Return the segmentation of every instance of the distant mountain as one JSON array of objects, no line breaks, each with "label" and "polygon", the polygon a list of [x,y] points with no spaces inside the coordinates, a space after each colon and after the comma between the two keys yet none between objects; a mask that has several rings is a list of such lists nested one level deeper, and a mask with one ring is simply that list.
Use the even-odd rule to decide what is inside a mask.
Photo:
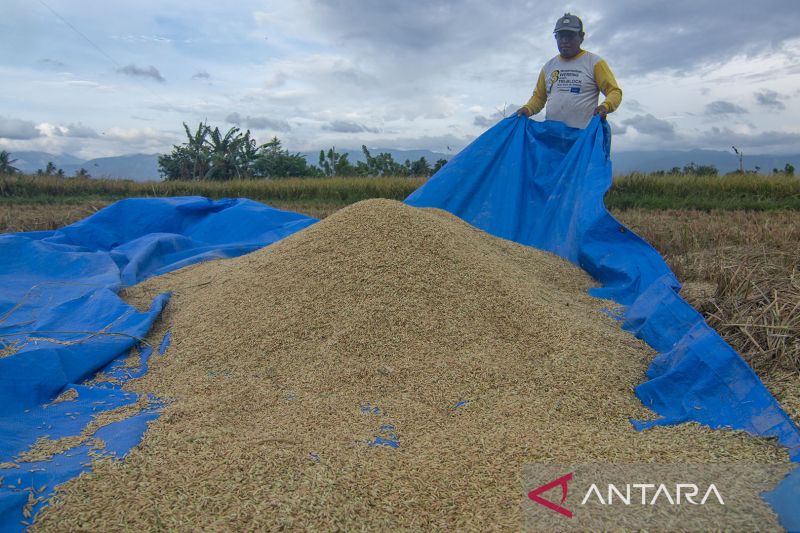
[{"label": "distant mountain", "polygon": [[46,152],[30,151],[14,151],[8,150],[11,154],[11,158],[17,160],[13,165],[24,173],[34,173],[40,169],[45,169],[48,162],[52,162],[57,168],[63,169],[66,176],[72,176],[81,168],[86,169],[92,177],[107,177],[121,179],[131,179],[139,181],[160,180],[157,162],[158,154],[135,154],[86,160],[67,154],[51,154]]},{"label": "distant mountain", "polygon": [[[667,171],[675,167],[683,167],[693,163],[697,165],[714,165],[722,174],[739,169],[739,160],[737,156],[729,152],[708,150],[693,150],[689,151],[650,151],[612,152],[612,159],[613,171],[615,175],[624,175],[635,171],[648,172],[663,170]],[[774,168],[783,169],[788,162],[800,171],[800,154],[778,155],[752,155],[744,154],[743,165],[746,170],[752,171],[759,167],[762,174],[770,174]]]},{"label": "distant mountain", "polygon": [[121,179],[130,179],[138,181],[156,181],[161,179],[158,169],[158,154],[133,154],[129,155],[92,159],[78,164],[61,165],[67,176],[72,176],[81,168],[86,169],[92,177],[107,177]]},{"label": "distant mountain", "polygon": [[[635,171],[646,172],[661,170],[667,171],[676,166],[682,168],[692,163],[699,165],[714,165],[722,174],[739,169],[739,161],[736,155],[724,151],[702,150],[676,151],[646,151],[612,152],[613,171],[615,175],[624,175]],[[759,167],[761,173],[770,174],[773,168],[783,169],[786,163],[791,163],[800,172],[800,154],[780,155],[751,155],[745,154],[743,162],[746,170],[754,170]],[[369,149],[373,157],[384,152],[390,153],[395,161],[402,163],[407,160],[414,161],[424,156],[432,166],[439,159],[449,159],[457,155],[425,150],[396,150],[384,148]],[[350,163],[366,160],[361,150],[347,149],[336,149],[341,154],[347,153]],[[317,165],[319,160],[319,151],[299,152],[305,156],[309,164]]]},{"label": "distant mountain", "polygon": [[17,160],[13,165],[21,171],[25,173],[34,173],[39,169],[45,169],[48,162],[52,162],[56,167],[62,168],[66,165],[81,164],[84,160],[68,154],[56,155],[45,152],[33,151],[14,151],[8,150],[11,154],[11,158]]},{"label": "distant mountain", "polygon": [[[57,167],[62,168],[67,176],[72,176],[79,168],[84,168],[94,177],[109,177],[143,181],[160,179],[157,162],[158,154],[136,154],[94,159],[86,161],[68,154],[56,155],[43,152],[11,152],[11,157],[18,160],[14,165],[25,173],[33,173],[42,168],[51,160]],[[729,152],[708,150],[692,150],[688,151],[633,151],[612,153],[613,171],[615,175],[624,175],[635,171],[649,172],[687,166],[692,163],[699,165],[713,165],[723,174],[739,168],[738,157]],[[770,174],[773,168],[783,169],[787,163],[792,164],[800,175],[800,154],[774,155],[744,155],[744,166],[747,171],[759,167],[762,174]],[[391,154],[394,160],[400,163],[417,160],[424,156],[432,167],[438,159],[449,159],[456,155],[424,150],[398,150],[383,148],[369,149],[373,156],[386,152]],[[347,153],[350,162],[365,161],[362,151],[353,149],[338,149],[338,153]],[[312,165],[318,165],[319,151],[299,152]]]}]

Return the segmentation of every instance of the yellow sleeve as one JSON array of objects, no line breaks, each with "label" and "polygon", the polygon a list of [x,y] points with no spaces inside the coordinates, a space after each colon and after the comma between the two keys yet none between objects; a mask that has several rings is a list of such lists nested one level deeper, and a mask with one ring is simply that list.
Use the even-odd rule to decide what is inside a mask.
[{"label": "yellow sleeve", "polygon": [[600,60],[594,67],[595,80],[600,90],[606,98],[600,105],[604,105],[609,113],[615,111],[621,103],[622,99],[622,92],[618,85],[616,80],[608,65],[604,60]]},{"label": "yellow sleeve", "polygon": [[547,95],[545,81],[544,71],[542,68],[533,94],[527,103],[523,107],[527,108],[530,112],[533,115],[541,111],[544,107],[547,99]]}]

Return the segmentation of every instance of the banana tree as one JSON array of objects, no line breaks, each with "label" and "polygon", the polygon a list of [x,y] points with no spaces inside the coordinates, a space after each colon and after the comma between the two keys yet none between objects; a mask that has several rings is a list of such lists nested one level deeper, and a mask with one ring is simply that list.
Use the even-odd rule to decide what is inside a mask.
[{"label": "banana tree", "polygon": [[187,141],[183,146],[183,153],[188,159],[187,163],[190,165],[190,175],[191,179],[199,179],[204,178],[209,169],[209,156],[207,144],[207,136],[210,129],[207,124],[200,122],[194,135],[189,129],[185,122],[183,123],[184,129],[187,136]]}]

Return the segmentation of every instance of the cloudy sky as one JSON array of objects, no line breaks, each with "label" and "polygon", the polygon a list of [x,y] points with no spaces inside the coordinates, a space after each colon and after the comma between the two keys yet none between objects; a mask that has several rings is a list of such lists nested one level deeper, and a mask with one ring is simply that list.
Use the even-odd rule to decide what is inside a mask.
[{"label": "cloudy sky", "polygon": [[500,2],[465,0],[240,0],[235,2],[158,0],[4,0],[0,29],[0,80],[0,146],[9,150],[39,150],[89,157],[169,151],[171,145],[182,142],[182,121],[195,126],[206,119],[211,126],[249,128],[260,143],[276,134],[290,150],[367,146],[405,149],[420,148],[455,153],[502,117],[505,108],[515,109],[528,100],[542,64],[557,53],[551,28],[565,10],[583,17],[587,35],[583,47],[606,58],[624,91],[622,107],[609,117],[615,134],[614,150],[677,148],[729,149],[733,143],[749,153],[800,153],[800,3],[796,0],[764,0],[757,2],[675,0],[668,2],[629,0],[551,2],[512,0]]}]

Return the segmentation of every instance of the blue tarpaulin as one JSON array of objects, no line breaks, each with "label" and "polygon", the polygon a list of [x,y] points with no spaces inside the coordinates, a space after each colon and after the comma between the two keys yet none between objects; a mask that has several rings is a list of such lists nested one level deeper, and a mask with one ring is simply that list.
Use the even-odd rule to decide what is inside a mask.
[{"label": "blue tarpaulin", "polygon": [[[201,198],[124,199],[78,223],[56,231],[0,235],[0,341],[20,349],[0,360],[0,463],[11,462],[39,438],[79,435],[97,412],[139,403],[145,407],[137,416],[106,426],[94,436],[107,442],[104,450],[93,449],[90,439],[48,461],[24,462],[0,470],[0,531],[21,530],[30,498],[47,497],[55,486],[85,469],[93,453],[122,456],[141,439],[147,421],[157,416],[161,405],[157,398],[143,398],[122,389],[121,384],[145,371],[150,357],[158,357],[168,342],[139,350],[141,367],[136,374],[122,361],[150,328],[170,295],[159,295],[145,312],[130,307],[117,296],[118,289],[195,262],[244,254],[276,241],[315,222],[312,217],[281,211],[247,200],[210,200]],[[487,131],[405,201],[412,206],[443,208],[491,234],[556,253],[585,269],[603,285],[591,293],[624,305],[623,326],[660,352],[636,393],[643,403],[663,417],[657,421],[633,422],[638,429],[693,420],[715,427],[744,429],[756,435],[771,436],[787,447],[793,460],[800,461],[800,432],[745,362],[703,320],[677,293],[680,285],[657,251],[609,215],[602,200],[611,183],[610,136],[606,123],[595,118],[585,130],[571,129],[558,122],[538,122],[511,116]],[[796,523],[796,473],[768,498],[785,525]],[[100,370],[115,379],[92,384],[82,381]],[[74,389],[75,400],[52,404],[52,400],[66,389]],[[27,509],[34,514],[43,504],[39,500]]]},{"label": "blue tarpaulin", "polygon": [[[168,300],[169,294],[159,295],[144,313],[126,304],[117,294],[118,289],[199,261],[238,256],[266,246],[317,221],[311,217],[279,210],[248,200],[219,200],[190,198],[136,199],[122,200],[84,220],[55,231],[0,235],[0,349],[14,348],[15,353],[0,357],[0,462],[12,468],[0,468],[0,531],[20,531],[56,486],[86,469],[93,455],[122,456],[140,441],[148,420],[155,418],[162,406],[157,398],[143,398],[122,389],[121,385],[145,371],[154,348],[146,346],[139,349],[139,371],[133,371],[123,361],[146,334]],[[104,440],[105,447],[94,449],[90,439],[45,461],[13,462],[40,437],[57,438],[80,435],[96,414],[138,403],[143,407],[139,414],[104,427],[91,437]],[[62,391],[74,389],[71,401],[51,403]],[[83,383],[100,369],[108,378],[96,384]],[[164,351],[167,337],[155,351]]]}]

